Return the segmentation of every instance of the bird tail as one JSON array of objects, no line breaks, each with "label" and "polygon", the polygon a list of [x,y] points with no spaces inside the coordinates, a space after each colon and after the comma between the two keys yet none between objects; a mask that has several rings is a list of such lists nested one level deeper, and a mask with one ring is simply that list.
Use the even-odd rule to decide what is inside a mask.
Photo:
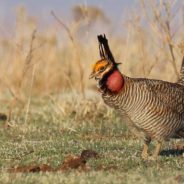
[{"label": "bird tail", "polygon": [[184,85],[184,56],[182,62],[182,63],[180,71],[180,75],[177,83],[182,84],[180,85]]}]

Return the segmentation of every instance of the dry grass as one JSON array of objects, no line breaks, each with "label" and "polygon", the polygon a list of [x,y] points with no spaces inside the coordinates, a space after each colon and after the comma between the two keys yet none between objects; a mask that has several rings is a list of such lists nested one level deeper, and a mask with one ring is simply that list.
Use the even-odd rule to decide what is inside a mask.
[{"label": "dry grass", "polygon": [[[36,68],[34,87],[34,93],[39,95],[48,94],[66,89],[76,89],[81,90],[81,80],[85,80],[82,88],[88,88],[91,83],[87,78],[91,69],[90,66],[98,57],[98,47],[96,37],[88,37],[86,41],[79,37],[79,31],[85,18],[92,20],[93,10],[95,13],[95,7],[89,8],[82,7],[84,12],[84,17],[81,21],[72,22],[68,26],[59,16],[56,22],[56,17],[52,11],[53,18],[53,27],[37,33],[33,35],[38,26],[36,18],[28,16],[24,7],[18,9],[16,17],[16,27],[13,33],[13,38],[0,37],[0,46],[2,51],[0,54],[2,59],[0,65],[1,93],[7,90],[7,86],[16,94],[21,82],[21,92],[24,93],[29,90],[28,85],[31,79],[33,66]],[[108,35],[112,49],[118,61],[123,61],[122,71],[133,76],[149,76],[155,78],[160,78],[171,81],[175,79],[179,69],[181,58],[181,54],[178,48],[178,44],[183,40],[183,34],[182,32],[183,24],[175,24],[181,12],[177,10],[173,11],[173,2],[170,2],[157,4],[152,1],[149,2],[141,0],[140,4],[143,10],[143,14],[136,15],[138,10],[131,13],[131,17],[121,21],[127,27],[122,27],[122,31],[127,32],[120,37],[115,35]],[[97,8],[98,16],[105,17],[105,14]],[[64,33],[66,38],[60,36]],[[79,11],[79,6],[74,9]],[[90,16],[85,11],[90,11]],[[94,17],[94,21],[98,18]],[[109,23],[109,31],[111,25]],[[83,76],[81,78],[81,72]]]},{"label": "dry grass", "polygon": [[[172,1],[148,1],[140,0],[140,11],[136,9],[128,15],[126,19],[122,21],[122,33],[121,37],[109,31],[112,25],[106,14],[100,8],[81,6],[77,6],[73,8],[74,20],[68,24],[53,12],[49,16],[53,17],[53,27],[40,31],[36,31],[39,26],[35,17],[29,16],[23,6],[17,9],[15,30],[6,37],[0,37],[0,55],[1,59],[0,64],[0,103],[7,103],[9,114],[9,119],[11,119],[12,109],[17,106],[24,110],[28,114],[32,96],[44,97],[45,96],[70,91],[82,93],[84,99],[87,90],[94,89],[95,83],[87,78],[91,71],[91,65],[99,58],[97,40],[92,28],[100,24],[107,26],[107,35],[110,41],[111,47],[117,61],[123,62],[121,69],[123,73],[132,77],[146,77],[171,81],[175,81],[178,77],[179,69],[183,52],[183,34],[182,30],[184,25],[180,16],[181,12]],[[81,19],[77,18],[81,14]]]}]

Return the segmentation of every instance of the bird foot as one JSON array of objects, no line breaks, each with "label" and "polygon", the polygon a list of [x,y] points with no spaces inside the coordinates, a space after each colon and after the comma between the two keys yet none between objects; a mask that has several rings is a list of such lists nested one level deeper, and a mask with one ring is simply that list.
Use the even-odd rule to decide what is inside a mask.
[{"label": "bird foot", "polygon": [[141,156],[143,160],[147,160],[149,157],[148,153],[144,153],[144,151],[141,155]]}]

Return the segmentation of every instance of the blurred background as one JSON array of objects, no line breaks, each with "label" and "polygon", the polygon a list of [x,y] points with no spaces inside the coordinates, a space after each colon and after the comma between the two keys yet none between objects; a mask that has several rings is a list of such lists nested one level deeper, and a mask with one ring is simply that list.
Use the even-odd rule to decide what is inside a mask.
[{"label": "blurred background", "polygon": [[179,73],[182,58],[184,51],[184,2],[179,0],[172,1],[168,0],[115,0],[108,0],[104,1],[94,0],[41,0],[37,1],[29,0],[0,0],[0,7],[0,103],[13,100],[14,102],[27,103],[27,100],[34,96],[39,97],[70,92],[74,92],[80,94],[84,97],[92,91],[96,91],[96,87],[95,81],[88,79],[93,63],[99,59],[97,35],[105,33],[110,42],[110,46],[117,62],[122,62],[121,71],[126,75],[133,77],[145,77],[170,81],[176,81]]}]

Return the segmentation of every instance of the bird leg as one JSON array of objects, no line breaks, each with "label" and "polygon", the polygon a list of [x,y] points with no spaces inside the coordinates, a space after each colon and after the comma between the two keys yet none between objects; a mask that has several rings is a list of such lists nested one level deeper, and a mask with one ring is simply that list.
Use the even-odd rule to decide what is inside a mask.
[{"label": "bird leg", "polygon": [[149,154],[148,153],[148,148],[151,141],[151,139],[147,138],[144,142],[143,150],[141,155],[143,159],[148,159]]},{"label": "bird leg", "polygon": [[144,143],[143,150],[141,155],[143,159],[147,159],[148,157],[148,144]]},{"label": "bird leg", "polygon": [[162,144],[162,142],[158,142],[155,148],[153,156],[155,159],[157,158],[160,152]]}]

